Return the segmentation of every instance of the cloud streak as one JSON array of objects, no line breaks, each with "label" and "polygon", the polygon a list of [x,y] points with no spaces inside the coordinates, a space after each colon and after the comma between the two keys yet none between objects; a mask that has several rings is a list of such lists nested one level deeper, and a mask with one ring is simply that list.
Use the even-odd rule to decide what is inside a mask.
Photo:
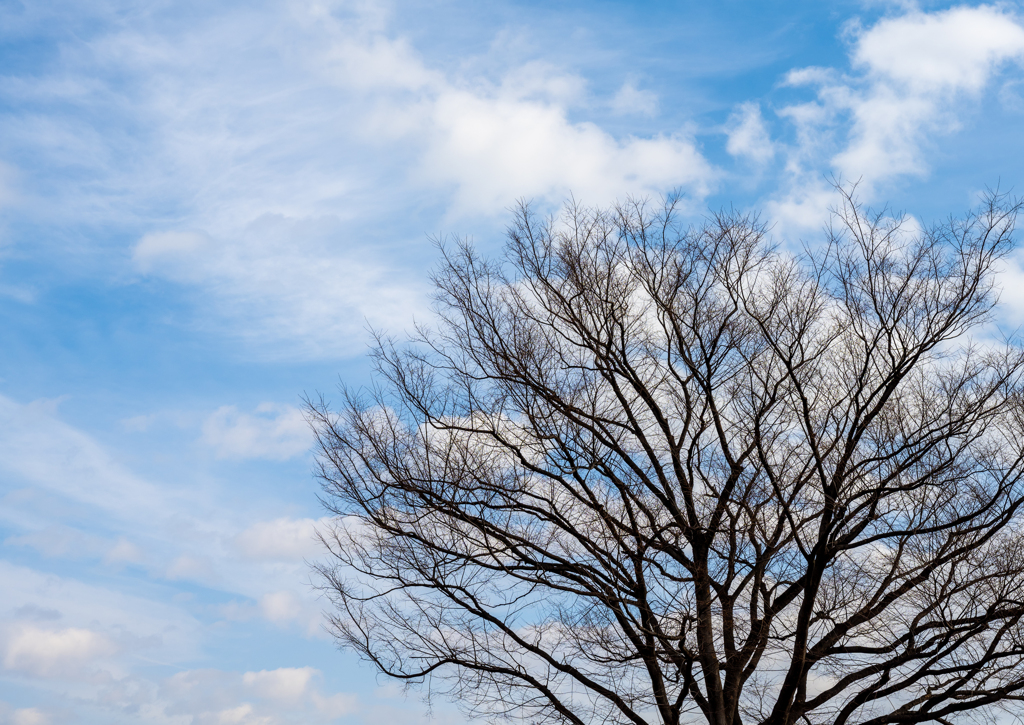
[{"label": "cloud streak", "polygon": [[202,426],[203,441],[214,449],[220,458],[285,460],[309,451],[312,446],[312,437],[302,411],[292,406],[263,403],[256,407],[252,413],[241,412],[234,406],[223,406],[210,415]]},{"label": "cloud streak", "polygon": [[[53,176],[76,175],[85,183],[51,188],[37,167],[21,189],[21,212],[51,221],[56,207],[64,224],[89,224],[134,238],[131,250],[108,249],[114,260],[130,257],[133,271],[144,278],[170,280],[191,293],[207,324],[273,354],[302,359],[349,356],[362,351],[366,323],[397,330],[410,324],[413,314],[428,315],[424,285],[405,261],[430,255],[422,226],[411,230],[394,212],[405,204],[440,210],[449,225],[467,217],[495,221],[517,197],[556,204],[571,193],[592,203],[681,187],[699,201],[714,187],[719,173],[704,157],[689,127],[643,136],[611,133],[586,118],[592,101],[583,78],[550,64],[531,62],[508,67],[496,80],[465,70],[440,70],[425,60],[373,4],[297,2],[274,8],[211,7],[181,26],[122,22],[125,8],[97,10],[87,42],[64,43],[62,61],[41,79],[7,79],[0,96],[26,110],[7,119],[7,150],[32,149],[32,162]],[[621,111],[654,112],[656,98],[627,84],[609,103]]]}]

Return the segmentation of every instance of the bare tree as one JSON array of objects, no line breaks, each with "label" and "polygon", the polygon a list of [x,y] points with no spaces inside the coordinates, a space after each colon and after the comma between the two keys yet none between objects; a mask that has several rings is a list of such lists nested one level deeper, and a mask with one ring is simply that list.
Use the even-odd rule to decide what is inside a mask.
[{"label": "bare tree", "polygon": [[1024,694],[1024,351],[989,324],[997,296],[993,278],[1010,247],[1019,202],[993,194],[981,210],[915,234],[886,214],[868,214],[845,192],[826,243],[797,255],[774,247],[757,218],[719,214],[699,228],[683,228],[671,203],[657,210],[638,201],[606,211],[570,206],[560,222],[539,219],[523,205],[509,228],[504,260],[487,262],[465,243],[446,249],[435,276],[438,323],[405,344],[381,337],[376,348],[377,388],[346,392],[339,412],[318,399],[308,409],[318,438],[325,503],[338,523],[322,535],[333,556],[317,569],[335,605],[330,621],[337,638],[387,674],[454,698],[473,715],[526,722],[605,723],[955,723],[1012,713]]}]

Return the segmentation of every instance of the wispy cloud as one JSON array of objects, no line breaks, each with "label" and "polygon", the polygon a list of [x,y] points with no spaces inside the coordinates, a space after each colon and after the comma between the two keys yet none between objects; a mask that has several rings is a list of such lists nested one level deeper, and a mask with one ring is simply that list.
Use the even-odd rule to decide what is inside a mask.
[{"label": "wispy cloud", "polygon": [[[159,662],[179,667],[200,657],[210,624],[232,618],[191,597],[197,586],[219,591],[214,599],[236,601],[249,617],[304,636],[323,638],[321,605],[307,585],[305,558],[315,558],[314,520],[284,517],[262,521],[238,502],[204,500],[201,481],[187,486],[173,496],[132,473],[98,442],[61,420],[53,401],[24,405],[0,397],[0,451],[5,479],[21,486],[5,498],[6,525],[18,532],[4,540],[4,547],[31,547],[53,560],[106,566],[111,574],[134,565],[132,579],[107,578],[96,584],[0,561],[0,577],[4,582],[4,618],[0,618],[0,667],[8,678],[55,692],[74,685],[78,706],[101,713],[125,708],[148,713],[143,721],[162,722],[164,715],[189,714],[199,721],[237,710],[256,722],[328,722],[352,710],[355,699],[317,686],[320,674],[311,669],[219,674],[230,696],[215,707],[178,681],[160,679],[139,666]],[[251,454],[258,445],[287,456],[296,444],[290,422],[299,412],[286,406],[261,406],[252,414],[267,425],[230,418],[216,441],[232,453]],[[50,524],[36,524],[38,498],[60,495],[61,505],[49,507]],[[138,594],[121,592],[120,585],[137,584]],[[309,444],[302,424],[303,450]],[[85,577],[89,566],[76,568]]]},{"label": "wispy cloud", "polygon": [[241,412],[234,406],[223,406],[210,415],[203,425],[203,441],[214,449],[218,456],[226,458],[284,460],[309,451],[312,445],[312,436],[301,410],[292,406],[262,403],[250,413]]},{"label": "wispy cloud", "polygon": [[[698,201],[713,187],[719,174],[702,154],[690,128],[682,127],[647,136],[616,136],[586,118],[590,95],[585,81],[573,72],[542,62],[519,63],[492,77],[431,66],[406,39],[390,29],[386,12],[375,4],[298,2],[272,8],[212,7],[181,24],[116,22],[123,10],[109,9],[85,42],[63,41],[61,60],[33,79],[12,77],[0,84],[0,94],[23,110],[5,120],[6,148],[32,149],[31,157],[10,151],[14,163],[33,164],[21,189],[22,213],[52,220],[55,205],[63,222],[117,228],[116,238],[135,235],[129,256],[137,274],[174,281],[195,295],[200,323],[293,359],[346,356],[361,352],[366,323],[399,330],[427,310],[425,288],[407,260],[429,254],[424,228],[407,226],[396,211],[409,205],[439,209],[453,225],[463,216],[498,218],[517,197],[557,203],[570,193],[597,204],[630,193],[654,193],[682,186]],[[609,103],[622,111],[654,112],[654,96],[627,83]],[[46,174],[79,177],[84,182],[53,187]],[[110,249],[113,260],[125,257],[124,249]]]},{"label": "wispy cloud", "polygon": [[[12,63],[0,78],[0,271],[0,296],[46,305],[45,273],[26,281],[7,271],[26,260],[68,282],[82,279],[120,305],[126,289],[159,307],[144,320],[180,319],[183,298],[191,305],[183,341],[223,340],[233,356],[279,365],[296,382],[309,372],[287,364],[361,355],[366,324],[397,331],[430,312],[424,269],[432,255],[425,232],[500,232],[507,204],[522,196],[550,208],[571,192],[589,204],[681,187],[696,210],[729,176],[753,179],[781,232],[817,226],[832,198],[823,170],[861,179],[866,196],[929,173],[936,141],[967,125],[973,108],[1016,67],[1024,52],[1024,26],[1011,6],[960,7],[930,13],[908,6],[873,23],[847,26],[845,64],[793,69],[776,89],[748,87],[715,99],[715,111],[693,119],[688,99],[645,89],[651,76],[621,68],[599,81],[538,45],[476,61],[432,50],[423,33],[402,32],[388,2],[327,2],[171,4],[114,0],[25,4],[0,29],[2,39],[30,38],[44,50],[25,67]],[[3,549],[34,568],[0,561],[5,610],[0,625],[0,666],[7,681],[44,692],[35,708],[0,704],[0,721],[26,725],[72,719],[57,703],[73,701],[103,723],[126,711],[138,722],[263,723],[354,721],[420,722],[420,713],[393,710],[370,686],[357,698],[306,662],[309,640],[276,663],[277,651],[253,665],[214,664],[225,638],[321,637],[322,603],[310,589],[305,561],[320,556],[313,489],[303,461],[312,444],[300,411],[289,404],[222,405],[254,396],[251,366],[241,378],[197,385],[188,410],[153,412],[140,403],[113,433],[99,419],[72,426],[55,401],[20,402],[0,396]],[[531,30],[493,26],[478,32],[500,50]],[[725,86],[741,67],[720,55],[701,59]],[[93,370],[85,378],[98,400],[115,372]],[[74,324],[88,328],[96,310],[74,308]],[[999,97],[1015,102],[1017,73]],[[1021,275],[1015,267],[1007,271],[1008,295]],[[255,400],[284,400],[279,389]]]},{"label": "wispy cloud", "polygon": [[300,561],[320,553],[321,547],[316,536],[317,525],[324,526],[330,519],[315,520],[310,518],[296,519],[284,517],[273,520],[256,522],[237,535],[234,539],[233,543],[244,557],[256,560],[285,561]]}]

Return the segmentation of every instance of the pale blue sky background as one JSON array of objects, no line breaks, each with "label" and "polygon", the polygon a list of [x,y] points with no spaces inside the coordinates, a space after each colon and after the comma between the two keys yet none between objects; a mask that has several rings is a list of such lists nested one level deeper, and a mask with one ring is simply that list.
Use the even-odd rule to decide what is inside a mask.
[{"label": "pale blue sky background", "polygon": [[[0,724],[71,723],[238,724],[422,722],[423,708],[330,643],[304,561],[319,556],[310,536],[320,516],[300,395],[367,381],[366,324],[402,331],[415,318],[429,321],[426,274],[435,256],[430,235],[462,234],[495,251],[515,198],[553,209],[570,194],[592,204],[680,188],[691,217],[724,206],[761,209],[781,243],[815,242],[833,199],[825,175],[861,180],[862,200],[905,210],[923,222],[971,208],[985,187],[1024,188],[1024,9],[1018,4],[966,5],[865,2],[420,2],[0,1]],[[1005,271],[1004,327],[1024,323],[1024,275],[1016,260]],[[456,714],[439,705],[435,722],[459,722]]]}]

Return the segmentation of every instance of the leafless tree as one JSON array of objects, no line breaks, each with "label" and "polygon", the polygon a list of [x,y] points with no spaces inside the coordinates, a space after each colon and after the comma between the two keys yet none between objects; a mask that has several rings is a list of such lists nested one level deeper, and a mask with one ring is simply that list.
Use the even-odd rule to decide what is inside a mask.
[{"label": "leafless tree", "polygon": [[916,233],[899,218],[866,212],[845,191],[825,241],[800,253],[772,244],[756,217],[721,214],[698,227],[683,227],[674,208],[634,202],[605,211],[571,205],[560,220],[541,220],[523,205],[510,225],[504,259],[488,262],[464,242],[445,248],[435,281],[438,322],[405,342],[378,338],[376,388],[346,392],[337,411],[318,398],[308,409],[319,443],[319,473],[336,526],[322,535],[332,554],[317,570],[334,605],[330,621],[337,638],[387,674],[455,699],[474,716],[523,722],[772,724],[961,722],[1012,715],[1024,696],[1024,352],[992,323],[997,274],[1010,247],[1020,202],[993,193],[980,210]]}]

